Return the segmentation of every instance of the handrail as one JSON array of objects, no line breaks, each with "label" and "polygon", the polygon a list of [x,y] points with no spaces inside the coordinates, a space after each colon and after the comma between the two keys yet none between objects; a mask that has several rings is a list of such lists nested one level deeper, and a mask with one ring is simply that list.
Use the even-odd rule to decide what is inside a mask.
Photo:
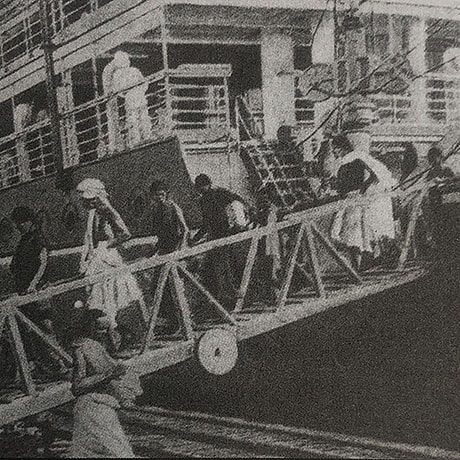
[{"label": "handrail", "polygon": [[21,130],[0,138],[0,146],[3,144],[13,140],[15,140],[39,129],[50,126],[50,122],[49,119],[46,119],[28,126]]},{"label": "handrail", "polygon": [[155,82],[160,81],[165,77],[166,73],[164,70],[160,70],[160,71],[150,76],[145,78],[143,82],[134,84],[127,88],[121,91],[111,93],[102,95],[93,99],[70,110],[60,113],[61,117],[67,117],[73,114],[93,107],[98,104],[106,102],[111,99],[115,97],[119,96],[135,88],[146,84],[150,84]]},{"label": "handrail", "polygon": [[[105,154],[121,151],[153,138],[163,135],[165,131],[185,129],[195,126],[207,130],[217,125],[229,128],[227,91],[224,83],[210,86],[223,92],[208,91],[210,84],[193,85],[207,92],[201,97],[196,99],[212,106],[198,110],[186,106],[164,112],[167,93],[190,89],[190,85],[172,83],[166,88],[165,75],[175,75],[175,69],[168,71],[161,70],[122,90],[108,94],[104,94],[76,107],[69,108],[60,114],[61,126],[63,132],[65,164],[70,165],[95,161]],[[106,122],[102,123],[99,117],[108,110],[105,105],[122,97],[134,89],[145,85],[149,87],[146,94],[148,116],[151,122],[151,131],[143,125],[139,140],[136,132],[132,138],[127,124],[129,120],[124,115],[115,120],[113,126]],[[43,135],[42,129],[50,129],[50,120],[45,120],[26,127],[18,132],[12,133],[0,139],[0,148],[11,148],[7,143],[15,142],[11,149],[11,156],[17,158],[24,156],[23,167],[30,161],[28,149],[19,149],[17,144],[21,139],[30,135],[39,136]],[[191,122],[187,117],[187,113],[191,117],[197,113],[204,118]],[[180,104],[183,98],[179,95],[172,94],[170,98]],[[193,73],[188,73],[187,79],[201,78],[201,73],[198,77]],[[21,175],[21,181],[28,179],[27,171]],[[177,113],[186,115],[182,120],[177,119]],[[92,126],[84,126],[85,121]],[[187,76],[181,75],[182,80]],[[39,150],[44,147],[41,143]]]},{"label": "handrail", "polygon": [[[287,215],[284,220],[270,226],[260,227],[223,238],[204,243],[197,246],[170,253],[166,255],[152,257],[138,260],[121,268],[110,269],[103,273],[49,287],[35,293],[22,296],[15,296],[0,302],[0,308],[17,307],[36,301],[41,301],[68,291],[79,289],[90,285],[100,283],[116,277],[148,270],[165,264],[175,262],[195,256],[201,255],[209,251],[227,246],[256,237],[260,238],[281,230],[337,212],[348,206],[362,206],[369,205],[377,199],[385,197],[403,197],[413,194],[412,188],[409,192],[399,190],[387,193],[379,193],[357,198],[348,198]],[[418,192],[423,193],[425,189]]]}]

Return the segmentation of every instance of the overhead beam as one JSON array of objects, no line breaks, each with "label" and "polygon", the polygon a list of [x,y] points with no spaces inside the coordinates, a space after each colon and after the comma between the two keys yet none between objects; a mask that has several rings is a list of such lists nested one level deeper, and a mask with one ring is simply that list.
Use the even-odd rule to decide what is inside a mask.
[{"label": "overhead beam", "polygon": [[294,10],[286,8],[275,8],[271,7],[249,8],[237,7],[229,5],[206,5],[182,4],[180,5],[168,5],[165,9],[165,17],[167,25],[179,25],[190,26],[194,25],[203,26],[225,27],[276,28],[284,28],[292,30],[297,29],[309,29],[312,15],[308,4],[304,5],[303,10]]},{"label": "overhead beam", "polygon": [[[459,20],[460,16],[460,7],[457,0],[369,0],[360,7],[360,11],[365,12],[371,12],[385,14],[395,14],[422,17],[438,19],[444,19]],[[235,7],[258,8],[263,8],[267,6],[267,0],[166,0],[167,5],[188,5],[211,6],[222,5]],[[332,11],[334,3],[329,0],[270,0],[270,6],[274,8],[287,8],[295,10],[328,10]]]}]

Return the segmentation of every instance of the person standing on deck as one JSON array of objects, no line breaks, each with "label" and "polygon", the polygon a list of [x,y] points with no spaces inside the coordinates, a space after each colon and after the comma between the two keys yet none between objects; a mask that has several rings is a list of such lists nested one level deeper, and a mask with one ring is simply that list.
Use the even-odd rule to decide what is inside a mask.
[{"label": "person standing on deck", "polygon": [[125,92],[119,96],[124,97],[126,116],[127,138],[127,147],[132,147],[151,138],[152,130],[151,121],[148,112],[148,105],[146,95],[148,88],[148,83],[145,79],[140,70],[131,66],[129,54],[121,51],[116,51],[114,58],[114,65],[115,69],[112,76],[112,92],[115,93]]},{"label": "person standing on deck", "polygon": [[[182,210],[169,196],[169,190],[165,183],[161,181],[155,181],[151,184],[150,191],[150,195],[153,201],[152,212],[152,234],[157,237],[156,250],[156,254],[163,255],[185,248],[188,240],[189,232]],[[162,310],[168,323],[165,333],[174,333],[177,329],[177,318],[174,314],[174,300],[170,290],[174,289],[169,277],[163,293],[162,303],[167,308]],[[157,285],[161,268],[159,268],[154,278],[154,285]]]},{"label": "person standing on deck", "polygon": [[129,370],[122,364],[112,358],[104,347],[98,340],[98,326],[99,320],[104,318],[104,311],[95,309],[88,312],[83,309],[74,309],[74,315],[72,352],[74,364],[71,389],[76,399],[73,411],[74,420],[70,458],[91,458],[95,457],[110,458],[131,458],[135,457],[127,437],[120,423],[117,412],[120,407],[120,403],[133,398],[141,393],[140,385],[133,386],[127,394],[127,385],[122,381],[127,380]]},{"label": "person standing on deck", "polygon": [[[200,195],[200,205],[202,217],[202,226],[193,239],[194,243],[207,236],[208,241],[226,237],[247,229],[248,225],[245,201],[237,194],[221,187],[213,187],[211,179],[206,174],[200,174],[195,181],[195,185]],[[234,256],[238,249],[239,245],[231,247],[220,247],[207,253],[205,264],[205,283],[208,290],[212,293],[229,309],[237,294],[238,277],[240,270],[240,265]]]},{"label": "person standing on deck", "polygon": [[118,150],[122,150],[118,103],[118,98],[116,94],[114,94],[113,83],[113,75],[116,69],[117,61],[115,58],[105,66],[102,75],[102,80],[104,95],[108,97],[106,103],[107,125],[108,147],[109,153],[112,154]]},{"label": "person standing on deck", "polygon": [[[84,249],[81,255],[80,268],[80,273],[89,276],[125,265],[118,249],[125,242],[132,237],[130,233],[118,212],[111,205],[104,185],[99,179],[87,178],[80,182],[76,188],[88,212],[87,228],[85,235]],[[117,316],[119,312],[134,303],[138,303],[143,309],[144,305],[142,293],[134,276],[129,273],[88,286],[89,296],[87,302],[89,309],[97,308],[103,310],[110,321],[109,332],[115,348],[119,338],[116,328],[117,328]],[[129,331],[125,331],[124,339],[126,339]]]}]

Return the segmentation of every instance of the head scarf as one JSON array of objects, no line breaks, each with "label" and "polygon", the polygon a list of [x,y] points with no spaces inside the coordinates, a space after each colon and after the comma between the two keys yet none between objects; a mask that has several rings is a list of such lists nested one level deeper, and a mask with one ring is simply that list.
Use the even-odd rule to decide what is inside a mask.
[{"label": "head scarf", "polygon": [[86,178],[79,183],[76,188],[83,198],[89,199],[94,198],[100,198],[102,199],[107,198],[108,194],[102,181],[98,179],[92,178]]}]

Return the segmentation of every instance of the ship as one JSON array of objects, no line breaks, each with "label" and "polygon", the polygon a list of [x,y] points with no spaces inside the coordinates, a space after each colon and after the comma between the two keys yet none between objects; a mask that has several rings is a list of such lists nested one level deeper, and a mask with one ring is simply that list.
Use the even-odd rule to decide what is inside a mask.
[{"label": "ship", "polygon": [[[67,366],[72,363],[66,350],[54,343],[19,311],[29,302],[50,301],[56,303],[80,295],[86,286],[127,271],[139,275],[159,268],[159,282],[147,302],[147,333],[141,351],[128,362],[145,375],[196,356],[207,372],[220,375],[231,371],[237,359],[237,342],[258,336],[329,309],[417,280],[426,273],[427,263],[414,248],[414,232],[423,197],[415,198],[407,228],[402,232],[400,253],[393,267],[358,273],[336,248],[327,233],[332,217],[344,203],[322,201],[315,188],[315,167],[328,131],[339,122],[358,143],[364,143],[399,179],[404,151],[409,142],[416,148],[420,172],[425,169],[428,148],[448,138],[447,134],[458,128],[460,112],[460,78],[458,72],[460,8],[446,0],[434,8],[422,0],[371,0],[363,2],[323,0],[246,1],[140,0],[29,0],[2,3],[0,106],[4,115],[0,135],[0,251],[5,269],[18,238],[9,216],[17,203],[37,210],[53,249],[51,265],[55,282],[37,293],[5,298],[0,305],[2,330],[10,330],[23,383],[21,396],[0,407],[2,425],[70,401],[69,383],[35,384],[29,370],[17,323],[26,324]],[[284,210],[284,220],[162,257],[148,253],[153,243],[149,233],[149,186],[154,179],[164,179],[192,228],[201,221],[193,181],[201,172],[210,176],[214,184],[232,189],[253,204],[261,187],[269,190]],[[102,179],[116,208],[135,237],[129,244],[132,262],[122,269],[89,278],[64,281],[74,277],[86,219],[73,190],[77,182],[87,176]],[[239,295],[231,311],[223,307],[186,263],[218,248],[238,246],[244,258]],[[284,233],[292,239],[280,283],[269,309],[247,299],[254,287],[261,247],[271,235]],[[155,340],[155,329],[166,280],[171,279],[183,324],[183,337],[175,342]],[[191,310],[198,296],[211,312],[199,325]],[[10,288],[7,269],[2,271],[2,288],[5,295]],[[295,149],[278,151],[286,136]],[[354,87],[355,99],[340,97]],[[458,191],[449,189],[448,196],[455,202]],[[459,149],[456,137],[447,148]]]}]

